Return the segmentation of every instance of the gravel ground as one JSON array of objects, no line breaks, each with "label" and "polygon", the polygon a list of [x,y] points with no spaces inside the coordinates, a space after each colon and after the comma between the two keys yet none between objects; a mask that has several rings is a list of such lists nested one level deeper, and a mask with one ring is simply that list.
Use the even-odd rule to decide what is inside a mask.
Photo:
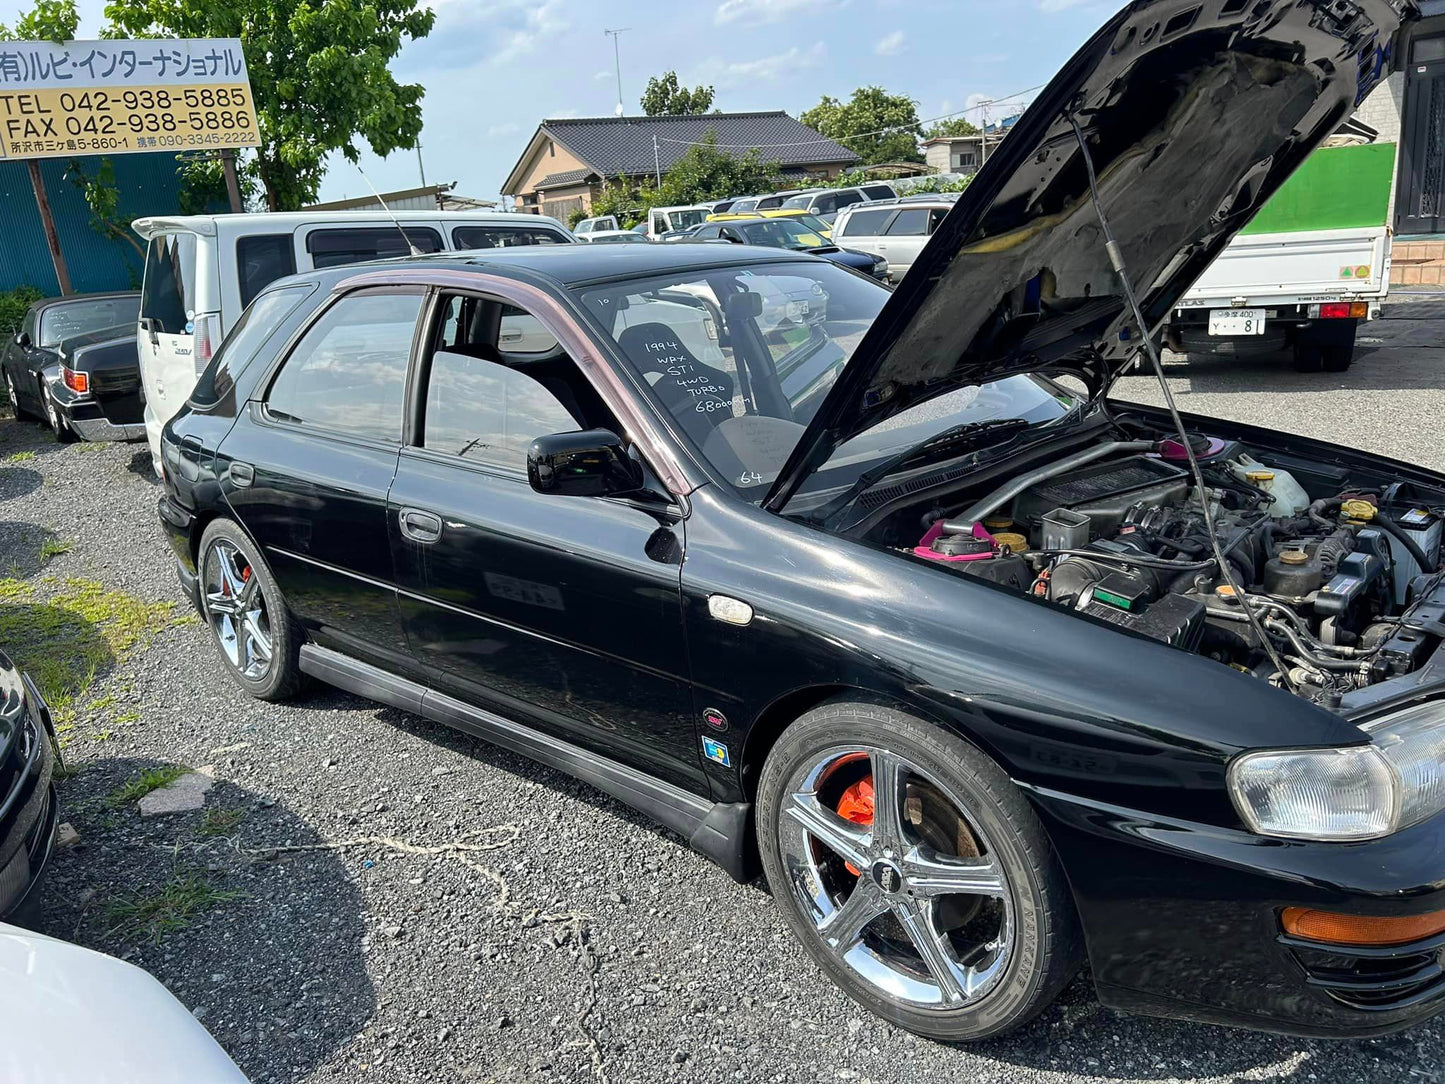
[{"label": "gravel ground", "polygon": [[[251,702],[228,679],[202,628],[179,605],[153,622],[153,640],[110,653],[80,705],[66,754],[79,772],[60,784],[64,812],[81,842],[57,853],[46,888],[43,930],[134,960],[154,973],[205,1023],[254,1081],[373,1080],[401,1083],[477,1080],[1009,1082],[1442,1080],[1445,1041],[1438,1023],[1380,1041],[1328,1044],[1123,1016],[1099,1007],[1085,975],[1035,1024],[1006,1040],[960,1049],[916,1039],[862,1013],[824,981],[786,934],[761,886],[738,886],[676,839],[584,785],[462,735],[338,692],[316,691],[291,706]],[[39,606],[77,576],[152,603],[180,598],[153,511],[157,494],[142,445],[55,446],[36,425],[0,420],[0,566],[27,583]],[[1445,468],[1439,433],[1445,393],[1439,300],[1398,306],[1364,334],[1358,363],[1347,375],[1299,376],[1281,362],[1170,361],[1182,408],[1323,436]],[[141,770],[179,762],[216,777],[203,812],[142,819],[132,803],[111,807],[106,798]],[[126,915],[166,899],[176,921],[147,932]],[[1147,380],[1128,378],[1122,396],[1153,401]],[[72,543],[69,553],[40,558],[45,540]]]}]

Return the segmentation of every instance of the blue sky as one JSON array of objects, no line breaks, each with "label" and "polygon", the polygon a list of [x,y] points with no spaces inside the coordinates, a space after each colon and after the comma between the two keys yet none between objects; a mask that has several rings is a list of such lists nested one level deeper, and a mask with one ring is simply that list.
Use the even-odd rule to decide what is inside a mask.
[{"label": "blue sky", "polygon": [[[426,86],[423,155],[428,183],[457,181],[459,194],[491,199],[542,117],[611,115],[617,97],[609,27],[630,27],[620,38],[624,103],[629,113],[639,113],[638,100],[649,76],[674,68],[687,84],[713,83],[717,107],[728,111],[784,109],[796,116],[826,94],[843,97],[860,84],[875,83],[918,100],[921,117],[932,117],[1045,82],[1123,0],[612,0],[605,4],[575,0],[431,0],[438,16],[431,37],[406,46],[394,68],[399,78]],[[385,192],[419,184],[416,154],[407,151],[383,160],[365,152],[361,163],[374,184]],[[321,188],[323,200],[363,195],[367,187],[355,168],[338,156]],[[81,36],[94,36],[102,24],[103,0],[81,0]],[[0,0],[0,22],[9,22],[23,4]]]}]

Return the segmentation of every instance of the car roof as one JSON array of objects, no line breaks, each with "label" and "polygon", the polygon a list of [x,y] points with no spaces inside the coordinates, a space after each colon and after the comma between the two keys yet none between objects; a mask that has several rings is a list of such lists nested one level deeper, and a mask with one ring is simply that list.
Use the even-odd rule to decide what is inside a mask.
[{"label": "car roof", "polygon": [[298,281],[318,281],[328,288],[358,274],[386,270],[405,273],[420,270],[469,271],[528,280],[543,279],[563,288],[613,279],[645,277],[649,275],[771,263],[794,263],[815,258],[805,253],[763,247],[716,244],[668,244],[596,245],[580,243],[561,245],[521,245],[502,249],[476,250],[359,263],[293,276]]},{"label": "car roof", "polygon": [[130,226],[144,239],[163,232],[180,231],[215,237],[220,226],[240,226],[247,232],[285,231],[308,225],[385,225],[393,223],[433,223],[439,221],[468,224],[497,222],[518,225],[541,223],[565,227],[552,217],[520,212],[498,211],[430,211],[398,210],[390,213],[379,209],[363,211],[308,211],[202,215],[153,216],[135,219]]}]

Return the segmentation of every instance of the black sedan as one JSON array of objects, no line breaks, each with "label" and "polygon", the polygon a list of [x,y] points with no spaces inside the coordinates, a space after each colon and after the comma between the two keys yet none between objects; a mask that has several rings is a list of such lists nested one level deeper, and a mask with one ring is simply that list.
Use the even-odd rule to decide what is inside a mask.
[{"label": "black sedan", "polygon": [[76,436],[89,441],[142,439],[145,435],[143,393],[135,324],[130,324],[71,337],[61,342],[55,350],[60,364],[59,378],[49,385],[48,416],[58,438],[63,441]]},{"label": "black sedan", "polygon": [[70,435],[64,419],[54,408],[53,395],[61,376],[60,344],[68,339],[106,329],[128,329],[133,339],[139,311],[140,297],[139,292],[117,292],[51,298],[36,302],[27,311],[20,328],[10,340],[0,345],[0,372],[11,407],[17,418],[31,416],[49,424],[61,440]]},{"label": "black sedan", "polygon": [[[1445,475],[1321,442],[1109,401],[1109,389],[1199,272],[1382,73],[1353,59],[1400,28],[1386,0],[1251,9],[1162,0],[1129,6],[1095,37],[1033,105],[947,217],[898,291],[794,251],[729,245],[557,246],[330,270],[279,281],[260,296],[163,433],[163,519],[186,586],[239,685],[266,700],[294,695],[307,675],[455,726],[574,773],[667,824],[741,880],[762,867],[782,916],[816,962],[857,1002],[917,1033],[954,1040],[1001,1034],[1040,1012],[1086,960],[1103,1002],[1139,1012],[1315,1035],[1374,1035],[1426,1020],[1445,1006],[1445,579],[1440,570]],[[819,334],[847,360],[802,381],[784,379]]]},{"label": "black sedan", "polygon": [[37,916],[38,896],[36,891],[53,850],[58,817],[58,807],[52,777],[55,760],[55,736],[47,705],[30,679],[0,650],[0,920],[27,924]]},{"label": "black sedan", "polygon": [[806,252],[886,282],[888,278],[888,260],[878,256],[838,247],[818,233],[807,224],[791,218],[760,218],[754,219],[736,219],[702,224],[685,240],[698,242],[719,241],[776,248],[797,252]]}]

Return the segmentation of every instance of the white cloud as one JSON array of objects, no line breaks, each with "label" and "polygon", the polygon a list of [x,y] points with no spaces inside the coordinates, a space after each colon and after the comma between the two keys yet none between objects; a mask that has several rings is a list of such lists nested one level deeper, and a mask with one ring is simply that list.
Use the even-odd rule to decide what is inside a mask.
[{"label": "white cloud", "polygon": [[905,34],[900,28],[880,39],[875,45],[874,52],[880,56],[894,56],[903,51],[905,44]]},{"label": "white cloud", "polygon": [[544,2],[525,9],[525,20],[522,26],[511,30],[504,36],[501,47],[491,59],[496,63],[506,63],[533,52],[546,38],[562,33],[571,26],[561,15],[559,0],[544,0]]},{"label": "white cloud", "polygon": [[734,86],[753,81],[775,80],[794,71],[815,67],[827,57],[827,46],[820,41],[805,50],[795,46],[782,53],[747,61],[726,62],[714,57],[703,62],[695,71],[695,80],[720,87]]},{"label": "white cloud", "polygon": [[846,5],[847,0],[723,0],[716,9],[715,22],[720,25],[740,21],[757,24],[779,22],[796,14],[834,14]]},{"label": "white cloud", "polygon": [[499,137],[516,133],[520,130],[520,125],[514,122],[508,122],[490,126],[486,131],[486,135],[491,138]]},{"label": "white cloud", "polygon": [[602,70],[595,73],[593,78],[598,81],[613,79],[614,73],[612,70]]}]

